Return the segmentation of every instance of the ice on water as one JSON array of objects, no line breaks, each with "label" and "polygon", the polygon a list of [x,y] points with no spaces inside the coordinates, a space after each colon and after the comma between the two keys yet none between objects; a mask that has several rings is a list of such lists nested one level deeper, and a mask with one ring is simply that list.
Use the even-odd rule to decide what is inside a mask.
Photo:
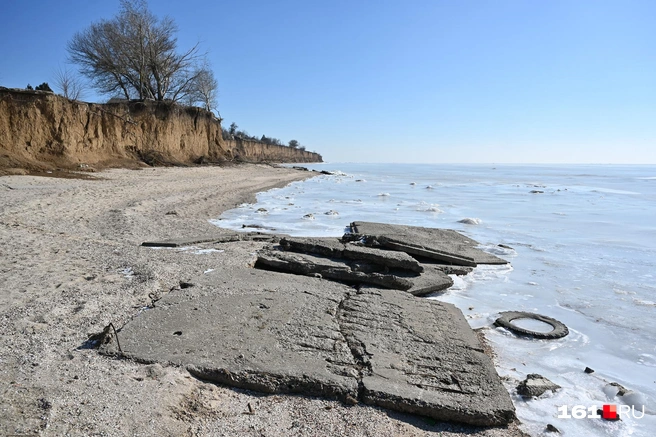
[{"label": "ice on water", "polygon": [[[243,205],[212,221],[219,226],[241,230],[244,223],[298,236],[340,236],[351,221],[359,220],[456,229],[480,242],[482,249],[511,261],[511,266],[481,266],[468,276],[455,278],[454,287],[434,298],[457,304],[474,328],[490,327],[486,335],[498,355],[499,374],[520,380],[530,373],[540,373],[564,388],[558,392],[532,401],[513,396],[524,429],[533,435],[539,435],[549,422],[568,435],[653,436],[656,429],[656,282],[656,166],[421,165],[323,164],[311,168],[341,171],[336,175],[325,175],[260,194],[256,205]],[[521,310],[536,312],[561,320],[569,326],[571,335],[559,340],[524,340],[492,325],[500,311]],[[558,406],[622,404],[607,384],[616,381],[634,392],[622,398],[625,403],[646,402],[646,417],[612,422],[589,419],[558,419]],[[590,375],[583,372],[587,365],[596,371]],[[266,208],[267,214],[258,214],[258,208]],[[315,220],[303,219],[310,213]]]}]

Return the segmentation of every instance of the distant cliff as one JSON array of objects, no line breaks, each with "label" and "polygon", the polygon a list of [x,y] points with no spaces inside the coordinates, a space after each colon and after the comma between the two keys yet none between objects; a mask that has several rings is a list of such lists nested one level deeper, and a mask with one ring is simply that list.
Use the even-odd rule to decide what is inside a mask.
[{"label": "distant cliff", "polygon": [[260,162],[264,161],[277,162],[322,162],[322,158],[320,154],[292,148],[285,146],[269,145],[255,141],[243,140],[237,138],[233,140],[224,140],[226,148],[231,151],[233,155],[239,159],[250,162]]},{"label": "distant cliff", "polygon": [[15,90],[0,87],[0,168],[46,169],[55,167],[72,168],[82,166],[119,166],[132,162],[141,161],[151,164],[181,164],[234,161],[257,162],[322,162],[321,155],[288,147],[268,145],[252,141],[234,140],[222,140],[220,121],[210,113],[197,108],[189,108],[157,102],[128,102],[97,104],[74,101],[46,92]]}]

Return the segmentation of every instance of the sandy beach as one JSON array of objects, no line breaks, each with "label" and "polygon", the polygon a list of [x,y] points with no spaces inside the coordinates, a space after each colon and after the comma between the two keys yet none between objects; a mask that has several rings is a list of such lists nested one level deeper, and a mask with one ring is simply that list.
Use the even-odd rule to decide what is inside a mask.
[{"label": "sandy beach", "polygon": [[267,395],[205,383],[194,378],[183,368],[144,364],[103,356],[90,346],[89,338],[111,323],[118,329],[155,300],[180,288],[180,281],[218,266],[245,266],[253,262],[253,252],[263,246],[258,242],[239,242],[221,245],[199,244],[197,248],[221,250],[200,252],[140,247],[142,241],[230,233],[207,222],[226,210],[255,199],[255,193],[307,178],[309,173],[263,165],[243,165],[231,167],[151,168],[140,170],[113,169],[94,174],[98,179],[71,179],[25,176],[0,177],[0,392],[0,435],[206,436],[222,435],[275,436],[300,435],[388,436],[459,435],[524,436],[516,427],[483,429],[443,423],[364,405],[348,406],[336,401],[295,396]]}]

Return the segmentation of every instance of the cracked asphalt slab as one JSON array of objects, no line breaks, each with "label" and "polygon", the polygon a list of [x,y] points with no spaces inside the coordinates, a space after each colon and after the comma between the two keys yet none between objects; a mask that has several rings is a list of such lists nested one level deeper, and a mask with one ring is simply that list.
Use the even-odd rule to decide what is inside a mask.
[{"label": "cracked asphalt slab", "polygon": [[[514,407],[490,360],[482,351],[481,345],[459,310],[450,304],[417,298],[406,292],[363,286],[359,291],[344,285],[321,279],[246,268],[219,269],[189,281],[195,286],[170,293],[157,302],[155,307],[142,312],[118,331],[122,355],[144,363],[172,364],[186,367],[196,378],[266,393],[295,393],[341,400],[349,404],[361,402],[403,412],[418,414],[436,419],[479,425],[504,425],[515,419]],[[114,341],[103,346],[105,354],[120,353]]]}]

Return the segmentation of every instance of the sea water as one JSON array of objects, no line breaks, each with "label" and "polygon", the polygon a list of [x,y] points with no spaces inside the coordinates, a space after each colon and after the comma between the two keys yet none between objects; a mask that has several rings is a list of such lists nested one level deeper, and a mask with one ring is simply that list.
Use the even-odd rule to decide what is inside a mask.
[{"label": "sea water", "polygon": [[[429,297],[456,304],[474,328],[487,327],[485,334],[497,356],[497,368],[511,394],[524,430],[533,435],[542,435],[548,423],[557,427],[564,436],[656,436],[656,170],[656,166],[572,165],[465,165],[319,164],[308,168],[335,172],[259,194],[256,204],[245,204],[211,221],[219,226],[239,230],[262,230],[301,236],[341,236],[350,222],[358,220],[454,229],[480,242],[482,249],[510,261],[507,266],[478,266],[471,274],[454,278],[456,284],[446,291]],[[534,340],[517,337],[504,329],[492,326],[500,311],[532,311],[560,320],[568,326],[571,334],[559,340]],[[602,408],[603,404],[633,405],[637,417],[645,410],[644,418],[625,417],[616,422],[586,417],[581,419],[560,417],[577,405]],[[516,383],[530,373],[539,373],[563,388],[534,399],[524,399],[516,394]],[[631,391],[627,396],[617,397],[611,382],[619,383]],[[584,373],[586,367],[594,368],[594,373]]]}]

